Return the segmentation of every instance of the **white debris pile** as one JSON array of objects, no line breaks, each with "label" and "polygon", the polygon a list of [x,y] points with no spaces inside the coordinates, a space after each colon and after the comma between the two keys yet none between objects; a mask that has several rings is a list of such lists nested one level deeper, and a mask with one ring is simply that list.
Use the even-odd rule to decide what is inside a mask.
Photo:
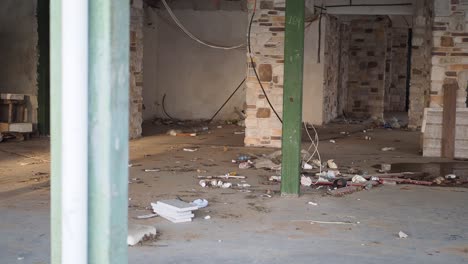
[{"label": "white debris pile", "polygon": [[187,203],[176,199],[168,200],[159,201],[156,203],[151,203],[154,212],[166,219],[174,223],[190,222],[195,215],[191,212],[200,208],[196,205],[191,203]]},{"label": "white debris pile", "polygon": [[127,243],[128,245],[133,246],[139,243],[140,241],[154,239],[157,233],[157,231],[155,227],[146,225],[130,224],[128,228]]}]

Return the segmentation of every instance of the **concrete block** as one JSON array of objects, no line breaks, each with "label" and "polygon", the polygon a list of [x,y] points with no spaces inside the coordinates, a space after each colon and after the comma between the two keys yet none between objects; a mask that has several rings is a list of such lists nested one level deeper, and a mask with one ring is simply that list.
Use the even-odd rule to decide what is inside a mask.
[{"label": "concrete block", "polygon": [[7,100],[19,100],[23,101],[25,99],[25,95],[23,94],[13,94],[8,93],[4,94],[0,94],[0,99]]}]

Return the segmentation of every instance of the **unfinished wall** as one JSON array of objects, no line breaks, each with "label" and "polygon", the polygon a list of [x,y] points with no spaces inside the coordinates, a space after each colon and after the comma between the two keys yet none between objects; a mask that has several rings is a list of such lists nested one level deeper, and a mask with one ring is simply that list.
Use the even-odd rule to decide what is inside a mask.
[{"label": "unfinished wall", "polygon": [[390,53],[391,60],[389,62],[389,68],[390,72],[386,76],[386,80],[388,80],[385,93],[385,112],[404,112],[406,109],[406,90],[407,68],[407,56],[408,28],[395,28],[393,27],[389,29],[390,42],[390,50],[386,50]]},{"label": "unfinished wall", "polygon": [[349,58],[350,38],[351,34],[349,24],[345,23],[340,23],[340,27],[339,38],[340,36],[339,52],[340,54],[338,58],[339,70],[338,86],[337,113],[340,117],[346,109],[347,105],[348,87]]},{"label": "unfinished wall", "polygon": [[143,11],[143,0],[133,0],[131,3],[130,37],[130,90],[129,95],[130,99],[129,106],[129,134],[130,138],[137,138],[141,136],[142,130],[141,124],[142,124],[143,101],[142,97],[143,85],[143,20],[144,16]]},{"label": "unfinished wall", "polygon": [[333,16],[327,16],[326,23],[325,46],[324,75],[324,80],[325,80],[323,88],[324,93],[323,108],[323,122],[326,123],[334,119],[338,116],[338,90],[340,62],[340,24],[337,18]]},{"label": "unfinished wall", "polygon": [[266,101],[259,84],[251,67],[256,67],[261,82],[273,106],[278,111],[278,115],[282,116],[283,76],[284,66],[284,39],[285,1],[278,0],[270,1],[258,1],[248,0],[249,17],[254,8],[254,2],[257,2],[256,11],[252,27],[251,38],[252,54],[254,57],[254,64],[253,66],[248,58],[249,66],[247,77],[247,103],[246,134],[244,143],[249,146],[258,146],[281,147],[282,125],[273,112]]},{"label": "unfinished wall", "polygon": [[431,60],[432,38],[432,26],[433,0],[417,0],[415,3],[415,14],[413,18],[412,58],[411,65],[411,77],[409,105],[409,122],[408,127],[414,129],[421,127],[424,113],[424,108],[429,105],[431,80]]},{"label": "unfinished wall", "polygon": [[351,116],[360,117],[370,117],[383,118],[384,106],[385,80],[386,45],[387,41],[386,31],[390,22],[387,17],[377,16],[362,16],[351,20],[350,25],[351,30],[349,71],[348,88],[348,101],[347,114]]},{"label": "unfinished wall", "polygon": [[435,3],[435,14],[433,32],[432,66],[431,79],[431,98],[430,107],[437,108],[443,106],[443,91],[442,86],[444,82],[457,82],[459,87],[457,94],[457,107],[465,108],[467,98],[466,91],[468,84],[467,72],[468,70],[468,28],[466,24],[468,21],[466,12],[468,5],[468,1],[443,1],[437,0]]},{"label": "unfinished wall", "polygon": [[323,15],[321,26],[321,30],[322,34],[321,41],[320,59],[321,63],[318,63],[318,39],[319,41],[318,32],[318,26],[319,24],[318,19],[312,22],[306,22],[304,41],[304,64],[303,87],[303,121],[309,123],[316,125],[321,125],[324,121],[324,87],[325,77],[324,73],[325,69],[324,65],[325,57],[326,34],[327,18]]},{"label": "unfinished wall", "polygon": [[[218,109],[244,78],[246,66],[245,57],[246,47],[234,50],[225,50],[213,49],[202,45],[189,38],[175,25],[164,8],[158,10],[146,8],[145,37],[145,50],[144,63],[145,67],[144,102],[144,119],[148,120],[156,117],[167,117],[164,113],[162,107],[162,98],[166,94],[165,106],[167,111],[172,117],[180,119],[209,119]],[[197,37],[209,42],[227,46],[246,42],[247,18],[247,13],[239,8],[235,10],[209,10],[210,5],[204,6],[203,10],[194,10],[192,5],[184,6],[182,2],[176,2],[181,9],[173,9],[175,14],[185,27]],[[243,86],[217,116],[217,119],[238,119],[235,108],[242,110],[245,102],[245,86]],[[185,4],[194,4],[187,1]]]},{"label": "unfinished wall", "polygon": [[29,101],[27,106],[29,115],[29,122],[37,123],[37,88],[37,62],[38,56],[37,45],[38,39],[36,10],[37,0],[2,0],[0,4],[0,58],[4,66],[0,71],[0,93],[20,93],[28,95]]}]

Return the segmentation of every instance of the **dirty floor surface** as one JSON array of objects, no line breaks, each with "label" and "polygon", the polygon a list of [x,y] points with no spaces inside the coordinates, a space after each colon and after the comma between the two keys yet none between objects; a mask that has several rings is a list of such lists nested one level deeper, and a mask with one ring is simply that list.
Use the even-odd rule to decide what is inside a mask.
[{"label": "dirty floor surface", "polygon": [[[324,190],[304,189],[301,198],[281,198],[278,193],[279,185],[270,183],[267,179],[276,172],[254,169],[240,170],[230,161],[243,153],[258,155],[271,153],[272,149],[242,147],[243,135],[234,135],[234,131],[242,131],[241,127],[229,126],[213,127],[208,132],[196,137],[173,137],[155,132],[130,143],[131,164],[129,180],[129,222],[156,226],[160,235],[156,241],[129,248],[129,263],[380,263],[468,263],[468,209],[466,205],[468,189],[456,187],[428,187],[409,185],[384,186],[338,198],[326,196]],[[49,229],[49,141],[45,139],[34,139],[29,141],[0,143],[0,263],[49,263],[50,240]],[[333,129],[334,136],[323,134],[323,138],[334,138],[336,142],[321,141],[319,147],[323,160],[334,159],[343,172],[352,167],[371,173],[377,172],[373,166],[383,163],[411,163],[444,162],[448,160],[421,158],[419,151],[419,133],[400,130],[393,131],[378,129],[346,135],[337,132],[347,132],[344,128]],[[173,224],[159,217],[137,221],[136,216],[150,213],[150,203],[162,199],[177,198],[189,201],[202,197],[211,202],[209,206],[196,212],[192,223]],[[198,185],[197,175],[221,175],[232,171],[247,176],[246,182],[252,186],[245,191],[234,189],[207,189]],[[381,147],[396,147],[395,151],[382,152]],[[398,238],[399,230],[409,235],[406,239]],[[198,148],[197,152],[185,152],[182,148]],[[145,172],[144,169],[158,169],[160,172]],[[264,193],[272,193],[272,198],[263,197]],[[332,222],[311,224],[311,221]],[[363,140],[369,134],[373,140]],[[211,215],[209,221],[203,218]],[[304,141],[304,149],[309,147]],[[308,202],[318,203],[311,206]]]}]

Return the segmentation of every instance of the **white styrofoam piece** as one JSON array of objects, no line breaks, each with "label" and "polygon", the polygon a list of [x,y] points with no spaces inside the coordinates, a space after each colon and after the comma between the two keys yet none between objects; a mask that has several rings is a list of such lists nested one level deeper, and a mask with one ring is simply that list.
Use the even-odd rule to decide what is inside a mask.
[{"label": "white styrofoam piece", "polygon": [[196,210],[199,208],[198,207],[192,204],[188,203],[175,199],[171,200],[168,200],[158,201],[157,204],[168,208],[175,211],[180,212],[191,211]]},{"label": "white styrofoam piece", "polygon": [[170,216],[174,218],[183,218],[192,217],[194,216],[191,211],[182,213],[179,213],[171,211],[166,210],[163,208],[157,207],[153,207],[154,212],[161,215],[162,214]]},{"label": "white styrofoam piece", "polygon": [[10,123],[9,126],[9,132],[27,133],[31,133],[33,130],[32,123]]},{"label": "white styrofoam piece", "polygon": [[191,222],[192,218],[191,217],[185,218],[179,218],[181,219],[174,218],[170,216],[162,214],[160,214],[160,216],[174,223],[175,223]]}]

